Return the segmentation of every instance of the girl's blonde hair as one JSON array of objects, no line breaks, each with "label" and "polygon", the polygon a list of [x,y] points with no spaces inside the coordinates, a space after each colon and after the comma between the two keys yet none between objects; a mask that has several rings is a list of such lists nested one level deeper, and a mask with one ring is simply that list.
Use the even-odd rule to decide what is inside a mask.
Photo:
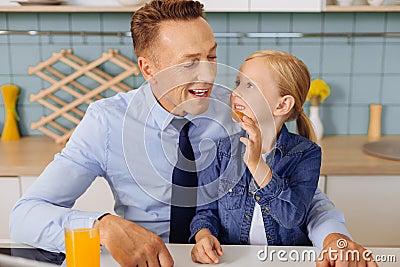
[{"label": "girl's blonde hair", "polygon": [[299,59],[289,53],[281,51],[271,50],[261,50],[263,51],[258,51],[249,56],[245,61],[248,61],[255,58],[263,57],[277,76],[275,79],[281,96],[290,95],[294,98],[295,104],[290,112],[286,121],[296,120],[297,131],[299,135],[303,136],[313,141],[316,140],[315,134],[312,127],[311,122],[305,113],[302,107],[305,101],[310,85],[310,74],[306,65]]}]

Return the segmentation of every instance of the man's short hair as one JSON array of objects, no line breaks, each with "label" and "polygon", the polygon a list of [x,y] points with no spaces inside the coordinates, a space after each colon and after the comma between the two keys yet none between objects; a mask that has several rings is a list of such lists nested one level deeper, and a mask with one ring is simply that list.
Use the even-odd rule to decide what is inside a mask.
[{"label": "man's short hair", "polygon": [[197,1],[179,0],[152,0],[136,11],[132,17],[131,24],[131,31],[135,53],[137,57],[146,55],[146,52],[153,47],[153,45],[157,43],[157,39],[159,32],[160,24],[165,21],[175,21],[196,19],[200,17],[205,18],[204,9],[204,5]]}]

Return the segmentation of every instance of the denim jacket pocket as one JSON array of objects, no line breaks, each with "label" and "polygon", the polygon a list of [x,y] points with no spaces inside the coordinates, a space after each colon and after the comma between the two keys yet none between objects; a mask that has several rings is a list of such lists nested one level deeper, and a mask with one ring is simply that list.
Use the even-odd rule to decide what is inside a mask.
[{"label": "denim jacket pocket", "polygon": [[239,182],[228,179],[221,178],[220,180],[219,191],[220,203],[229,210],[233,210],[238,209],[240,208],[243,201],[242,198],[244,197],[245,191],[245,185]]}]

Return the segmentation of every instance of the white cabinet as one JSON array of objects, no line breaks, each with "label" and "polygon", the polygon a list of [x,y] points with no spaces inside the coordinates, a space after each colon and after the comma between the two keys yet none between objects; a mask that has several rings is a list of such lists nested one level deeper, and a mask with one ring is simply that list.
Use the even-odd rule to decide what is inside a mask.
[{"label": "white cabinet", "polygon": [[204,4],[204,8],[206,12],[235,12],[233,11],[242,12],[254,11],[257,12],[321,12],[325,7],[325,0],[283,0],[279,1],[273,0],[199,0]]},{"label": "white cabinet", "polygon": [[[11,209],[19,198],[25,193],[32,183],[33,184],[37,177],[33,176],[24,176],[20,177],[0,177],[0,239],[9,239],[9,217]],[[91,211],[108,212],[113,213],[114,200],[112,192],[106,181],[103,177],[98,177],[87,190],[76,202],[73,208],[86,211]]]},{"label": "white cabinet", "polygon": [[235,11],[239,12],[244,11],[249,11],[250,0],[199,0],[200,2],[204,4],[204,8],[206,12],[230,12]]},{"label": "white cabinet", "polygon": [[318,188],[324,193],[326,193],[326,176],[322,175],[319,177]]},{"label": "white cabinet", "polygon": [[[80,198],[78,198],[73,208],[84,211],[93,211],[114,213],[114,200],[112,192],[106,180],[102,177],[97,177],[90,187],[87,190]],[[21,178],[21,191],[23,195],[31,184],[35,181],[37,177],[25,176]]]},{"label": "white cabinet", "polygon": [[9,239],[9,218],[10,212],[15,203],[20,197],[20,186],[18,177],[0,177],[0,239]]},{"label": "white cabinet", "polygon": [[391,246],[400,247],[400,210],[399,206],[400,200],[400,176],[327,176],[327,182],[326,186],[328,196],[335,204],[338,209],[344,212],[348,229],[352,235],[354,240],[366,246]]},{"label": "white cabinet", "polygon": [[88,189],[76,202],[73,209],[76,209],[86,211],[93,211],[114,213],[114,200],[112,192],[106,180],[102,177],[97,177],[96,179]]},{"label": "white cabinet", "polygon": [[283,0],[279,1],[273,0],[199,0],[204,4],[206,12],[246,12],[250,11],[259,12],[321,12],[324,8],[325,4],[325,0]]},{"label": "white cabinet", "polygon": [[294,11],[305,12],[321,12],[323,5],[324,0],[282,0],[278,1],[274,0],[250,0],[250,11],[256,11],[261,12],[265,11],[270,12],[290,12]]},{"label": "white cabinet", "polygon": [[30,186],[35,181],[37,177],[35,176],[22,176],[20,177],[21,193],[22,195],[26,193],[26,192]]}]

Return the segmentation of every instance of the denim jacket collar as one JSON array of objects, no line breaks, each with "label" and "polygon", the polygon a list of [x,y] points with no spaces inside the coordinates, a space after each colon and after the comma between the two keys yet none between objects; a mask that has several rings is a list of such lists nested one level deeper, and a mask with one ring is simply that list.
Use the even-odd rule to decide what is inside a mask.
[{"label": "denim jacket collar", "polygon": [[275,146],[275,150],[279,150],[282,155],[286,154],[287,145],[289,144],[290,140],[289,132],[285,124],[282,127],[277,139]]}]

